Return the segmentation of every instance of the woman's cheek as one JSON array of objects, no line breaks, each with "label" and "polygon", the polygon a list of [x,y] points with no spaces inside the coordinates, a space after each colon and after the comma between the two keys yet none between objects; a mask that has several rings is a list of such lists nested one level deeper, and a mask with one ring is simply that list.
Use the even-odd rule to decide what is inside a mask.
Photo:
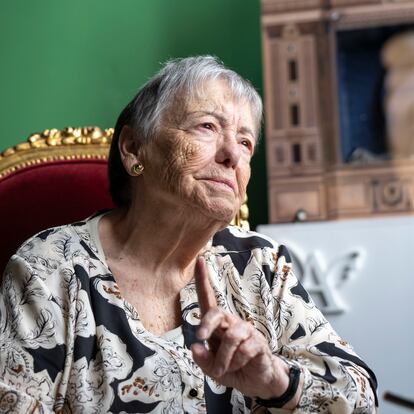
[{"label": "woman's cheek", "polygon": [[211,151],[209,147],[205,148],[202,144],[191,142],[186,145],[183,151],[183,169],[186,171],[196,172],[204,167],[206,163],[211,157],[209,153]]},{"label": "woman's cheek", "polygon": [[188,140],[183,138],[179,139],[176,139],[166,142],[166,145],[162,148],[163,152],[165,166],[169,169],[173,170],[177,173],[182,170],[186,168],[187,164],[194,158],[194,155],[197,151],[197,147],[192,143]]}]

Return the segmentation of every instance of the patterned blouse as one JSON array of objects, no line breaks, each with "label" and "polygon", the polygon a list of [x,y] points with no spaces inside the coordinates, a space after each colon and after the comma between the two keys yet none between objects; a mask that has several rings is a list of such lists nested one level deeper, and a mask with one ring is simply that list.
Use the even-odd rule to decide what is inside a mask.
[{"label": "patterned blouse", "polygon": [[[259,407],[255,400],[241,394],[238,390],[224,387],[205,375],[193,361],[190,346],[195,340],[195,329],[201,319],[194,282],[190,282],[180,293],[182,325],[164,335],[156,336],[145,329],[136,310],[123,299],[103,255],[97,235],[99,215],[84,221],[43,231],[25,242],[8,263],[1,285],[0,308],[0,413],[41,413],[45,412],[72,413],[266,413],[281,413],[287,410]],[[376,397],[376,380],[373,373],[345,341],[335,333],[291,271],[290,259],[285,248],[264,236],[234,227],[228,227],[215,235],[204,250],[210,280],[219,305],[224,309],[252,323],[266,338],[272,351],[290,364],[297,364],[304,374],[304,388],[296,413],[375,413]]]}]

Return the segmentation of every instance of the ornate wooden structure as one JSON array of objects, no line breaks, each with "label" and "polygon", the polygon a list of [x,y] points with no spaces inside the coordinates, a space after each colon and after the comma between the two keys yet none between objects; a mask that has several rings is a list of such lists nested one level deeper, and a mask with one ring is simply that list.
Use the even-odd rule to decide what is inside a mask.
[{"label": "ornate wooden structure", "polygon": [[414,23],[414,0],[262,0],[262,36],[264,67],[265,105],[269,208],[269,221],[274,223],[298,220],[320,220],[402,213],[414,213],[414,161],[413,157],[374,159],[370,162],[348,163],[343,160],[339,114],[337,71],[337,45],[338,33],[354,30],[406,25]]}]

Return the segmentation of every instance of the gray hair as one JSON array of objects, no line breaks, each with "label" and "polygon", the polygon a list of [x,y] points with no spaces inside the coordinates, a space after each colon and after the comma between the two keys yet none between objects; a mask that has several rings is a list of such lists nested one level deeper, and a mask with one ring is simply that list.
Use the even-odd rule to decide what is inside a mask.
[{"label": "gray hair", "polygon": [[191,98],[201,95],[206,82],[213,80],[225,80],[235,100],[246,100],[250,105],[253,116],[256,122],[258,139],[261,124],[263,107],[261,98],[251,83],[235,72],[225,67],[223,63],[213,56],[198,56],[169,60],[157,74],[148,81],[121,113],[116,124],[109,157],[108,166],[110,193],[116,206],[128,206],[130,202],[129,176],[123,167],[119,152],[118,145],[119,136],[123,127],[127,125],[131,126],[137,139],[143,143],[147,142],[157,135],[157,129],[166,111],[173,105],[176,98],[180,96]]}]

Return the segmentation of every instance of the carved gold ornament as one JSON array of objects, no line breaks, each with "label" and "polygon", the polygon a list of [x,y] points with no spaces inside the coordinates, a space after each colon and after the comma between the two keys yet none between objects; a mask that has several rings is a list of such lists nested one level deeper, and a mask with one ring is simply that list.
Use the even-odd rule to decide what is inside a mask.
[{"label": "carved gold ornament", "polygon": [[54,129],[47,129],[40,133],[31,134],[26,142],[20,143],[3,151],[0,155],[0,179],[18,170],[32,165],[44,163],[49,161],[83,159],[107,159],[113,132],[113,127],[103,130],[97,127],[90,127],[76,128],[68,127],[62,130]]},{"label": "carved gold ornament", "polygon": [[250,230],[249,220],[248,222],[249,211],[247,203],[248,199],[247,195],[246,194],[245,199],[238,212],[230,224],[235,225],[245,230]]}]

